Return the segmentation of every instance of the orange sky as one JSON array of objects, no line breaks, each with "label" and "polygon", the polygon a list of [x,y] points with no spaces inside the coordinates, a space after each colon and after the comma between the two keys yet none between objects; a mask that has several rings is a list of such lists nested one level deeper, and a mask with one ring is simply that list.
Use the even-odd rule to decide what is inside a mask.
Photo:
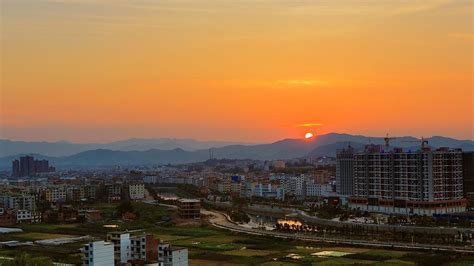
[{"label": "orange sky", "polygon": [[[427,0],[399,1],[370,0],[365,1],[231,0],[143,0],[137,1],[115,0],[2,0],[1,34],[1,138],[28,140],[69,140],[79,142],[116,140],[132,137],[186,137],[207,140],[233,140],[253,142],[266,142],[289,137],[302,137],[307,130],[320,133],[337,132],[371,135],[407,135],[422,136],[441,135],[474,140],[473,89],[474,9],[472,1]],[[301,127],[305,124],[317,122],[317,126]]]}]

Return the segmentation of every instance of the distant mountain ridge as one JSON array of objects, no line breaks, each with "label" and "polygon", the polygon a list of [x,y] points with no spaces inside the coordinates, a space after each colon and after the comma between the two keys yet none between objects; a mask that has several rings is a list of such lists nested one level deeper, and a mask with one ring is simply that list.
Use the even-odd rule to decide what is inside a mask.
[{"label": "distant mountain ridge", "polygon": [[200,141],[192,139],[180,139],[166,138],[152,139],[133,138],[125,140],[117,141],[107,143],[74,143],[66,141],[50,142],[37,142],[15,141],[0,139],[0,157],[26,153],[36,153],[48,156],[67,156],[90,150],[101,149],[106,149],[120,151],[145,151],[151,149],[155,149],[170,150],[178,148],[189,151],[219,147],[238,144],[246,145],[246,143],[219,141]]},{"label": "distant mountain ridge", "polygon": [[[140,140],[136,141],[127,141],[110,144],[100,144],[106,146],[123,150],[114,150],[110,148],[93,148],[70,155],[64,156],[48,156],[36,151],[18,153],[0,158],[0,168],[7,169],[11,166],[11,162],[14,158],[18,158],[21,154],[34,153],[36,157],[50,160],[52,164],[60,168],[68,168],[94,166],[140,165],[152,165],[177,164],[204,161],[209,158],[209,148],[210,144],[217,146],[224,143],[218,142],[198,142],[191,140],[187,143],[195,143],[196,146],[190,146],[195,148],[200,145],[205,145],[203,149],[188,150],[171,145],[169,141],[164,141],[169,149],[162,149],[152,148],[159,144],[153,142],[147,146],[148,140]],[[312,140],[296,139],[287,139],[267,144],[248,145],[239,144],[227,145],[211,148],[214,158],[267,160],[284,159],[312,156],[335,156],[336,150],[350,145],[357,149],[361,149],[367,144],[384,144],[384,137],[369,137],[357,135],[330,133],[316,137]],[[474,140],[459,140],[438,136],[426,139],[430,147],[443,147],[460,148],[466,151],[474,151]],[[408,136],[391,140],[390,145],[416,150],[421,144],[421,140]],[[138,147],[143,150],[130,150]],[[184,145],[182,141],[178,144]]]}]

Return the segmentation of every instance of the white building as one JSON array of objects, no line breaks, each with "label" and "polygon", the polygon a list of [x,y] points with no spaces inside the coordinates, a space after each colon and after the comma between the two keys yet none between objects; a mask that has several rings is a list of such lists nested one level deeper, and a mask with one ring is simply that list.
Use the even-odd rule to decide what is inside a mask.
[{"label": "white building", "polygon": [[131,200],[139,200],[144,199],[145,195],[145,188],[143,183],[132,183],[130,184],[129,185],[129,196]]},{"label": "white building", "polygon": [[130,235],[129,233],[121,232],[113,232],[107,234],[107,240],[108,242],[112,242],[114,245],[114,252],[115,262],[119,264],[120,263],[127,263],[130,258],[130,250],[131,246],[130,241]]},{"label": "white building", "polygon": [[319,184],[315,182],[307,182],[306,185],[306,197],[320,197],[329,196],[332,192],[332,186],[329,184]]},{"label": "white building", "polygon": [[305,191],[304,188],[305,183],[305,179],[304,175],[299,175],[301,176],[282,177],[280,181],[283,187],[286,194],[288,195],[292,195],[300,197],[304,196]]},{"label": "white building", "polygon": [[83,266],[107,266],[114,265],[114,244],[110,242],[96,241],[85,245],[81,250],[83,257]]},{"label": "white building", "polygon": [[172,247],[171,244],[167,243],[160,243],[158,247],[158,251],[159,263],[160,266],[188,266],[188,249],[184,248]]},{"label": "white building", "polygon": [[253,195],[258,197],[271,198],[280,199],[284,199],[284,189],[279,186],[275,184],[268,183],[264,184],[260,183],[256,183],[253,189]]}]

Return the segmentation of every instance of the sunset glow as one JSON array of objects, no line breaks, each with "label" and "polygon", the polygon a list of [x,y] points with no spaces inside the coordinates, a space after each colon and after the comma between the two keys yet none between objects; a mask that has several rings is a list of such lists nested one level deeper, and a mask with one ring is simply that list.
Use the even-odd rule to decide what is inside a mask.
[{"label": "sunset glow", "polygon": [[298,138],[316,126],[319,133],[338,132],[382,136],[386,134],[423,136],[442,135],[459,138],[473,138],[473,59],[472,2],[441,0],[413,1],[369,1],[365,4],[352,1],[223,1],[205,0],[159,1],[95,0],[3,0],[2,5],[2,33],[0,137],[21,140],[68,140],[80,142],[106,141],[137,137],[153,138],[166,137],[267,142],[285,138]]},{"label": "sunset glow", "polygon": [[311,139],[313,136],[313,134],[309,132],[305,134],[305,139]]}]

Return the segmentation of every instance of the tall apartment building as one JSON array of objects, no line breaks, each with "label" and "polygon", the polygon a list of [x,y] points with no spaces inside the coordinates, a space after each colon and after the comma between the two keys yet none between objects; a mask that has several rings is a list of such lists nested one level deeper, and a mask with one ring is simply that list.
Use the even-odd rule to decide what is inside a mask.
[{"label": "tall apartment building", "polygon": [[408,214],[431,215],[437,213],[451,213],[464,211],[466,204],[463,195],[462,152],[458,150],[452,150],[445,148],[434,150],[425,149],[413,152],[396,148],[390,151],[384,151],[380,145],[369,145],[364,152],[354,154],[353,158],[354,184],[354,196],[349,199],[349,206],[369,211],[391,213]]},{"label": "tall apartment building", "polygon": [[33,176],[39,173],[55,172],[55,168],[50,166],[48,160],[36,160],[31,156],[24,156],[19,158],[21,160],[12,160],[12,176]]},{"label": "tall apartment building", "polygon": [[49,161],[47,160],[36,160],[34,161],[35,165],[35,172],[38,173],[45,173],[50,171]]},{"label": "tall apartment building", "polygon": [[336,193],[343,195],[351,195],[355,194],[353,189],[354,185],[353,161],[354,149],[350,145],[346,148],[337,151],[336,159],[337,157],[336,168]]},{"label": "tall apartment building", "polygon": [[35,166],[34,157],[30,156],[22,156],[24,157],[20,157],[20,176],[31,176],[35,174]]},{"label": "tall apartment building", "polygon": [[471,202],[474,201],[474,152],[464,152],[462,156],[463,160],[463,181],[464,197],[470,200]]},{"label": "tall apartment building", "polygon": [[81,250],[82,254],[82,260],[84,266],[107,266],[114,265],[114,244],[110,242],[98,241],[86,244],[85,244]]},{"label": "tall apartment building", "polygon": [[12,161],[12,174],[11,176],[15,177],[19,177],[20,175],[20,161],[16,159]]}]

